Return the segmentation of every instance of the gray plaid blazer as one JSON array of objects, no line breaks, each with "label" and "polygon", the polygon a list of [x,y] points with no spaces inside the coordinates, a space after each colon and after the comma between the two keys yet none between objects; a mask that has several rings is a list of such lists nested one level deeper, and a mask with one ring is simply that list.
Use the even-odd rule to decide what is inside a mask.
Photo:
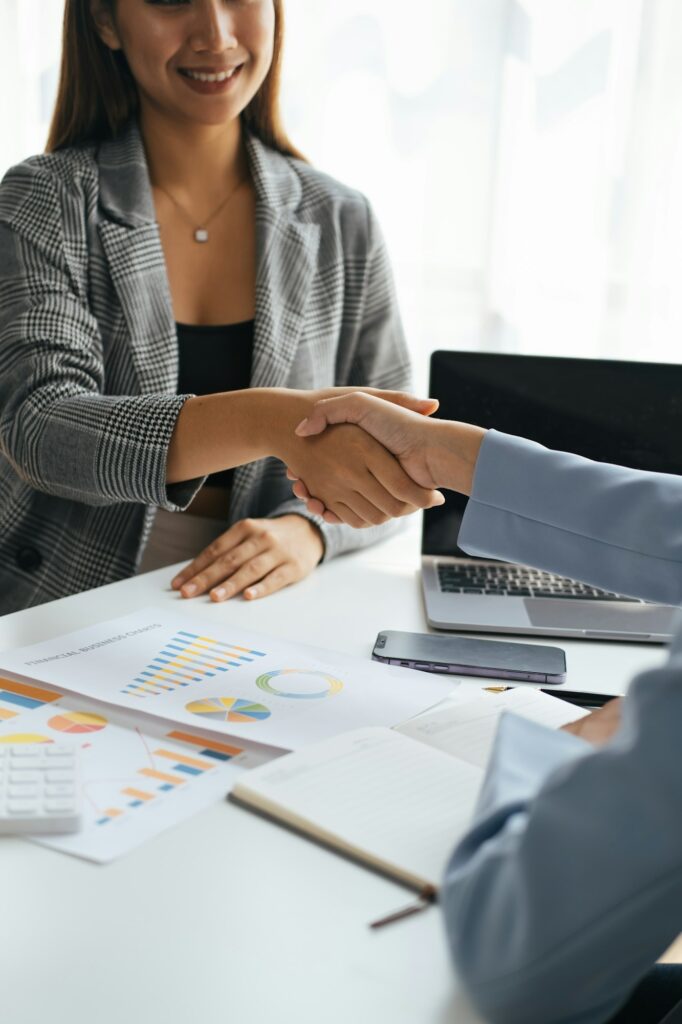
[{"label": "gray plaid blazer", "polygon": [[[0,185],[0,614],[128,577],[135,572],[157,508],[178,511],[188,506],[203,480],[166,486],[166,458],[173,427],[187,395],[177,395],[177,337],[143,146],[136,123],[116,140],[34,157],[11,169]],[[336,384],[405,389],[410,383],[408,357],[385,249],[367,200],[302,162],[282,156],[250,137],[247,150],[257,196],[257,286],[252,386],[314,388]],[[225,526],[243,518],[307,512],[293,496],[282,463],[270,458],[237,469]],[[371,543],[386,533],[386,527],[362,531],[322,524],[327,557]]]}]

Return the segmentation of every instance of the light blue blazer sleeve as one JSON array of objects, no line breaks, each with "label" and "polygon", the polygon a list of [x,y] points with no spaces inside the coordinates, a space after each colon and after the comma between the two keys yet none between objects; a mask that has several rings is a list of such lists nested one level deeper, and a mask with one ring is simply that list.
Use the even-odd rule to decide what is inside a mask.
[{"label": "light blue blazer sleeve", "polygon": [[[668,666],[637,678],[626,701],[623,726],[609,746],[598,750],[569,735],[506,715],[501,724],[471,830],[455,851],[444,882],[442,901],[451,949],[462,980],[485,1019],[506,1024],[600,1024],[610,1017],[682,927],[682,774],[676,769],[682,723],[682,638],[676,638]],[[491,432],[484,441],[459,542],[469,552],[519,562],[582,579],[604,588],[672,604],[682,602],[682,480],[672,476],[632,471],[550,451],[534,443]]]},{"label": "light blue blazer sleeve", "polygon": [[623,725],[611,744],[598,750],[574,737],[508,715],[502,720],[472,829],[457,848],[448,868],[441,895],[450,947],[462,982],[485,1020],[501,1024],[602,1024],[625,1002],[631,991],[682,928],[682,775],[678,766],[682,720],[682,641],[677,640],[668,666],[639,676],[625,704]]},{"label": "light blue blazer sleeve", "polygon": [[645,472],[595,462],[567,453],[551,451],[533,442],[490,431],[484,440],[477,463],[473,491],[462,524],[458,541],[462,549],[472,554],[504,559],[562,574],[614,592],[674,605],[682,605],[682,477]]}]

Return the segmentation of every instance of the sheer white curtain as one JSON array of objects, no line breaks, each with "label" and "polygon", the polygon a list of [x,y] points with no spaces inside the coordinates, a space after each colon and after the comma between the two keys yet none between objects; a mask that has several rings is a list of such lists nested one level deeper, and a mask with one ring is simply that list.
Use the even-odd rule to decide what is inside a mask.
[{"label": "sheer white curtain", "polygon": [[678,361],[682,337],[682,302],[679,282],[682,252],[682,5],[676,0],[527,0],[509,3],[508,49],[504,55],[492,235],[488,278],[487,325],[482,337],[486,348]]},{"label": "sheer white curtain", "polygon": [[[420,0],[344,0],[286,0],[288,31],[284,88],[284,116],[290,135],[318,167],[367,192],[379,215],[392,255],[405,322],[423,388],[428,352],[440,346],[677,360],[682,334],[682,290],[678,285],[682,250],[682,4],[677,0]],[[0,85],[4,97],[0,125],[0,170],[43,147],[55,88],[62,0],[0,0]]]}]

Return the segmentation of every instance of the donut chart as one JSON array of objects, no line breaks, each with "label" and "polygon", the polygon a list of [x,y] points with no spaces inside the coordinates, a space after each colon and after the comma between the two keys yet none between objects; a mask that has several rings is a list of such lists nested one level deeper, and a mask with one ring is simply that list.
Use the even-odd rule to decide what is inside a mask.
[{"label": "donut chart", "polygon": [[62,712],[48,720],[48,726],[56,731],[72,734],[90,733],[99,731],[107,725],[107,719],[94,713],[74,711],[76,712]]},{"label": "donut chart", "polygon": [[[261,675],[256,679],[256,685],[262,690],[270,694],[288,699],[305,700],[322,699],[339,693],[343,688],[343,682],[329,674],[322,671],[303,669],[288,668],[268,672]],[[316,681],[322,680],[325,684],[323,689],[307,690],[305,686],[297,690],[286,690],[280,689],[272,684],[272,680],[283,676],[291,677],[285,681],[290,684],[295,682],[292,677],[298,677],[300,681],[305,680],[308,686],[311,679]]]},{"label": "donut chart", "polygon": [[244,699],[232,697],[213,697],[192,701],[185,705],[186,710],[192,714],[207,718],[235,723],[250,724],[267,719],[271,713],[267,706]]}]

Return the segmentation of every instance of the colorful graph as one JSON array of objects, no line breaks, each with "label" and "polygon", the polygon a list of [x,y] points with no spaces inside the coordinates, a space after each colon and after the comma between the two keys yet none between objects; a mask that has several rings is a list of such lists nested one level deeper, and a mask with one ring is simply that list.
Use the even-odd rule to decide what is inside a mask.
[{"label": "colorful graph", "polygon": [[[320,671],[303,669],[282,669],[268,672],[256,678],[256,684],[261,690],[276,696],[292,699],[317,699],[329,697],[339,693],[343,688],[343,682],[328,674]],[[324,689],[311,690],[303,688],[297,691],[281,690],[271,684],[271,680],[280,676],[297,677],[301,680],[306,680],[305,685],[309,685],[308,679],[323,680],[325,684]],[[287,680],[288,685],[295,681],[291,678]]]},{"label": "colorful graph", "polygon": [[0,704],[11,704],[11,709],[0,709],[0,719],[4,720],[13,717],[17,714],[17,710],[31,710],[59,700],[63,695],[55,692],[46,690],[35,686],[0,678]]},{"label": "colorful graph", "polygon": [[168,738],[177,740],[197,747],[202,755],[221,761],[228,761],[241,754],[243,750],[239,748],[212,740],[208,740],[194,736],[191,734],[178,731],[173,731],[168,734]]},{"label": "colorful graph", "polygon": [[49,719],[48,726],[56,731],[73,734],[97,732],[107,726],[107,719],[94,713],[74,711],[76,712],[63,712]]},{"label": "colorful graph", "polygon": [[148,697],[174,691],[179,687],[207,681],[222,673],[234,670],[265,656],[263,652],[218,640],[212,637],[181,630],[175,633],[159,653],[121,692],[143,699]]},{"label": "colorful graph", "polygon": [[252,723],[266,719],[270,716],[271,712],[264,705],[247,700],[233,697],[215,697],[201,699],[186,704],[186,710],[193,714],[212,719],[217,719],[234,723]]},{"label": "colorful graph", "polygon": [[54,742],[49,738],[40,734],[24,733],[16,733],[18,734],[0,735],[0,744],[11,744],[15,745],[26,744],[41,744]]},{"label": "colorful graph", "polygon": [[120,806],[112,806],[105,809],[96,821],[96,825],[105,825],[125,815],[127,811],[147,806],[164,794],[168,793],[188,782],[193,777],[200,776],[216,768],[215,760],[227,760],[241,753],[241,749],[216,742],[204,740],[192,735],[175,731],[168,734],[168,738],[177,740],[192,746],[201,747],[200,754],[212,760],[206,760],[202,757],[192,756],[164,747],[149,752],[154,766],[141,768],[136,773],[142,782],[133,784],[126,784],[120,791]]}]

